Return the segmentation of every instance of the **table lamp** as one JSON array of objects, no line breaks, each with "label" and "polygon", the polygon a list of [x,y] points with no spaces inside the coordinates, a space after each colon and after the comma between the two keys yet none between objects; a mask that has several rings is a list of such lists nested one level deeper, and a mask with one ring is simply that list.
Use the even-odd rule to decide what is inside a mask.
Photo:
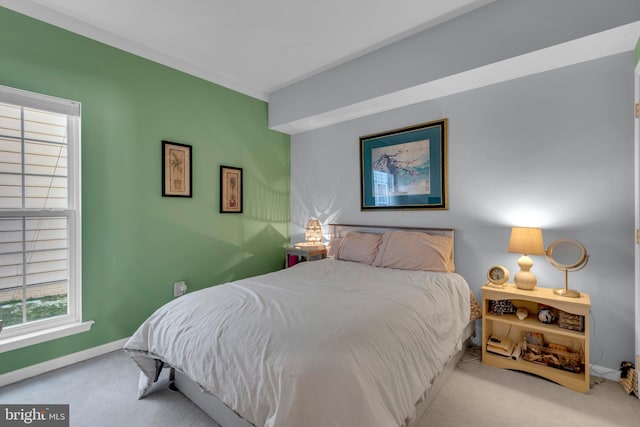
[{"label": "table lamp", "polygon": [[323,239],[322,228],[320,222],[316,219],[310,219],[307,224],[305,234],[305,242],[303,243],[296,244],[296,246],[307,248],[322,247],[322,237]]},{"label": "table lamp", "polygon": [[545,253],[541,228],[519,227],[513,227],[510,236],[508,251],[512,253],[518,253],[523,254],[517,261],[520,271],[514,275],[514,279],[515,285],[520,289],[531,290],[535,288],[537,280],[534,274],[530,271],[533,265],[533,262],[529,255],[544,255]]}]

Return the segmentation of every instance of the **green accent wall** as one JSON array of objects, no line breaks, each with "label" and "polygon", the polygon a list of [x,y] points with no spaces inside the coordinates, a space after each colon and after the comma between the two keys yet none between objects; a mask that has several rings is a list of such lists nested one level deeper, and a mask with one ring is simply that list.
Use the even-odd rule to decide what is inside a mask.
[{"label": "green accent wall", "polygon": [[[173,298],[172,282],[186,279],[190,292],[201,288],[282,268],[283,260],[282,246],[289,241],[290,205],[290,136],[267,129],[267,103],[0,7],[0,84],[82,102],[82,226],[83,320],[95,320],[92,329],[88,332],[0,354],[0,374],[131,336],[144,319],[160,306]],[[161,140],[193,145],[193,198],[161,197]],[[219,165],[242,167],[244,172],[244,214],[219,214]]]}]

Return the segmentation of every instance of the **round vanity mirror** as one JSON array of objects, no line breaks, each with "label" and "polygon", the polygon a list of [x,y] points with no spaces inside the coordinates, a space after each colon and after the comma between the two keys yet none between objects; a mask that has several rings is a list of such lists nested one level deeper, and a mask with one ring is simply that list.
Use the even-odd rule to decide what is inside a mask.
[{"label": "round vanity mirror", "polygon": [[561,296],[578,298],[576,297],[580,297],[580,293],[574,290],[568,289],[568,271],[577,271],[583,268],[587,263],[589,256],[584,245],[575,240],[567,239],[559,239],[550,244],[546,251],[546,257],[553,266],[560,270],[565,272],[565,289],[554,289],[554,293]]}]

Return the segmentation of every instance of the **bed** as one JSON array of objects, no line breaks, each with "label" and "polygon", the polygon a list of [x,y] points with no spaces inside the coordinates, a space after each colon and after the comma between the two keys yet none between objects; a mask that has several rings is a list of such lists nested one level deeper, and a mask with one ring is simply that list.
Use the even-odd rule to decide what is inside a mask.
[{"label": "bed", "polygon": [[479,310],[466,281],[454,271],[454,229],[411,229],[333,224],[329,226],[329,257],[323,260],[301,263],[291,268],[200,290],[178,298],[160,308],[142,324],[125,345],[124,350],[140,368],[139,397],[145,397],[166,366],[175,376],[175,386],[223,427],[378,426],[413,427],[455,366],[473,329],[474,319]]}]

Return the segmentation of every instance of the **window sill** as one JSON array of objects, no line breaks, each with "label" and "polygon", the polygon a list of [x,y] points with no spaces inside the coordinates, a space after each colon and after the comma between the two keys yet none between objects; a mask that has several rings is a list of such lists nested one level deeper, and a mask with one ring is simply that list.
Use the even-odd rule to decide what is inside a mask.
[{"label": "window sill", "polygon": [[8,338],[0,339],[0,353],[9,351],[48,341],[76,334],[89,331],[95,321],[88,321],[86,322],[77,322],[49,328]]}]

